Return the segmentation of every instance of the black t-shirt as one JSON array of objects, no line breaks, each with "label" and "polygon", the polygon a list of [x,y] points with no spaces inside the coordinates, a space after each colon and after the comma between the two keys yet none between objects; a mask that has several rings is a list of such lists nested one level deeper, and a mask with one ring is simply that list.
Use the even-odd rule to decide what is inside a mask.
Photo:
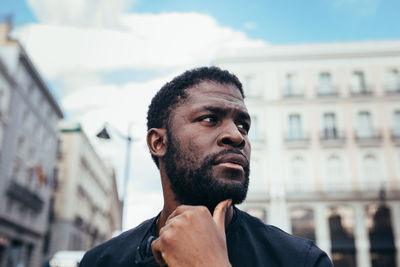
[{"label": "black t-shirt", "polygon": [[[232,267],[260,267],[264,266],[273,267],[332,267],[332,263],[326,254],[315,245],[312,241],[292,236],[274,226],[266,225],[256,218],[236,208],[235,209],[235,215],[226,230],[226,235],[229,259]],[[157,233],[155,225],[156,217],[142,223],[141,225],[114,238],[94,248],[86,253],[79,267],[148,267],[159,266],[155,263],[151,254],[150,245],[152,240],[157,237]]]}]

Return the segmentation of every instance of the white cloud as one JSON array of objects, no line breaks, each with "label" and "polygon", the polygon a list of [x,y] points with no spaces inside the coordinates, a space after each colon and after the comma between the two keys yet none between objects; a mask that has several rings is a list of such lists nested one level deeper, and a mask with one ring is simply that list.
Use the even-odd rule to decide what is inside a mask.
[{"label": "white cloud", "polygon": [[166,13],[161,15],[145,14],[129,14],[121,16],[120,20],[122,29],[118,30],[112,29],[84,28],[51,24],[33,24],[25,26],[16,30],[15,36],[23,42],[32,57],[46,77],[52,79],[62,76],[69,72],[84,71],[109,71],[123,68],[140,69],[167,69],[208,64],[221,51],[234,51],[246,47],[261,47],[266,44],[262,41],[249,40],[242,32],[218,25],[215,19],[207,15],[192,13]]},{"label": "white cloud", "polygon": [[58,1],[50,0],[27,0],[28,4],[40,22],[49,24],[91,27],[109,27],[116,26],[118,18],[133,1],[131,0],[56,0]]}]

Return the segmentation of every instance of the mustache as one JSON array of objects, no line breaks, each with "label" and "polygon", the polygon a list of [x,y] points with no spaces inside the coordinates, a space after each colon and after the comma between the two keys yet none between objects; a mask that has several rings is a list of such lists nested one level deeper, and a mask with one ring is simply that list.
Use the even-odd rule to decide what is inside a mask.
[{"label": "mustache", "polygon": [[249,168],[249,161],[247,157],[244,153],[239,150],[231,149],[226,149],[219,152],[208,156],[205,161],[209,162],[210,163],[215,163],[216,159],[220,157],[227,154],[236,154],[240,155],[244,158],[246,162],[244,167],[247,168]]}]

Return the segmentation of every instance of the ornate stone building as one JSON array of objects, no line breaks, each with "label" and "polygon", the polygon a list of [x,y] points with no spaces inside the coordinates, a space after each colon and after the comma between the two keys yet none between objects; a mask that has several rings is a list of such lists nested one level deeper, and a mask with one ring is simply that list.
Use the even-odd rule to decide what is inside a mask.
[{"label": "ornate stone building", "polygon": [[60,108],[46,84],[19,42],[8,37],[10,24],[0,24],[0,31],[0,148],[0,267],[6,267],[23,266],[38,267],[42,265],[42,254],[44,239],[48,226],[48,212],[52,190],[58,140],[58,120],[64,116]]},{"label": "ornate stone building", "polygon": [[400,266],[400,41],[379,41],[373,42],[312,44],[308,45],[272,45],[262,50],[243,51],[239,54],[222,56],[215,61],[215,65],[228,69],[239,76],[244,85],[247,105],[252,117],[250,136],[252,141],[252,161],[249,197],[242,207],[269,223],[274,224],[294,234],[315,240],[320,247],[329,253],[336,266],[357,266],[361,267],[390,266]]}]

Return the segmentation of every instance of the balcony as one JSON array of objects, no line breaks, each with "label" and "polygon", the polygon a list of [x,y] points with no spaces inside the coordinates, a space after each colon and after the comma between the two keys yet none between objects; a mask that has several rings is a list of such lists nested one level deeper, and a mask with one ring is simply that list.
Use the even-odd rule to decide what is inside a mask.
[{"label": "balcony", "polygon": [[284,141],[286,144],[288,148],[305,148],[309,146],[310,144],[310,138],[308,134],[304,133],[295,133],[297,134],[290,133],[286,133],[285,136]]},{"label": "balcony", "polygon": [[380,130],[371,130],[369,131],[365,131],[361,132],[359,131],[355,131],[355,142],[361,146],[379,146],[382,142],[382,134]]},{"label": "balcony", "polygon": [[327,87],[317,87],[317,96],[322,98],[329,97],[338,97],[338,91],[336,86],[331,86]]},{"label": "balcony", "polygon": [[304,90],[299,88],[285,88],[283,89],[282,90],[283,94],[283,98],[288,99],[293,99],[304,98],[305,94],[304,95]]},{"label": "balcony", "polygon": [[351,95],[354,97],[369,97],[373,95],[373,91],[371,87],[369,86],[363,86],[365,87],[357,88],[351,87]]},{"label": "balcony", "polygon": [[400,84],[398,85],[386,86],[386,95],[390,96],[395,95],[400,95]]},{"label": "balcony", "polygon": [[13,199],[19,202],[25,206],[27,208],[32,210],[37,213],[39,213],[42,209],[44,205],[44,201],[39,197],[37,193],[32,192],[27,188],[19,184],[14,181],[11,181],[7,189],[6,193],[8,197]]},{"label": "balcony", "polygon": [[400,145],[400,129],[392,129],[391,132],[391,136],[392,142],[396,145]]},{"label": "balcony", "polygon": [[331,128],[333,129],[324,129],[320,134],[320,141],[322,146],[329,147],[340,147],[344,146],[345,142],[345,136],[343,132],[339,131],[335,128]]}]

